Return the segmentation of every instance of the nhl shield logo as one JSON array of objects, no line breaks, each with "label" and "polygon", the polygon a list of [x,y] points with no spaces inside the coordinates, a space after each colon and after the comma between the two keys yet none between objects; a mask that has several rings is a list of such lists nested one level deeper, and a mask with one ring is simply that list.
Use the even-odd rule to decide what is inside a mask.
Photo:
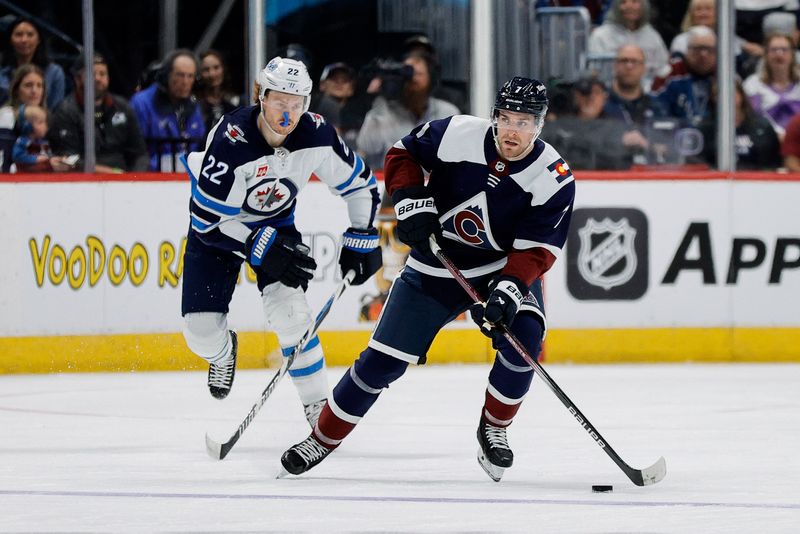
[{"label": "nhl shield logo", "polygon": [[649,224],[645,213],[639,209],[626,207],[589,207],[574,209],[567,242],[567,273],[566,279],[568,292],[575,298],[583,301],[599,300],[619,301],[640,299],[647,291],[649,282]]},{"label": "nhl shield logo", "polygon": [[587,282],[607,290],[628,283],[636,272],[637,262],[637,257],[634,246],[637,233],[626,217],[615,222],[608,218],[598,221],[590,217],[584,226],[578,230],[580,241],[580,250],[577,260],[577,266],[581,275]]}]

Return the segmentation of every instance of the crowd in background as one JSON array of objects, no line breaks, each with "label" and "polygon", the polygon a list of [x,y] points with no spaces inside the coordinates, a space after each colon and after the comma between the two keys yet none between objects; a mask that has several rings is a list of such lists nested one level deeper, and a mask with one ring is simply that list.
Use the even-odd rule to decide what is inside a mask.
[{"label": "crowd in background", "polygon": [[[695,0],[667,3],[656,0],[537,1],[537,7],[582,5],[588,9],[594,26],[589,41],[589,53],[614,55],[612,78],[588,71],[577,80],[547,80],[551,103],[542,138],[558,147],[575,169],[625,169],[665,165],[715,166],[717,81],[716,0]],[[161,171],[182,171],[180,156],[199,147],[220,117],[238,106],[250,104],[235,90],[222,54],[210,49],[197,56],[189,49],[178,49],[150,65],[130,99],[109,92],[110,70],[101,52],[92,57],[95,103],[96,160],[98,172]],[[387,149],[414,126],[466,111],[467,95],[442,83],[436,47],[425,35],[417,35],[399,45],[394,58],[375,60],[357,69],[343,60],[323,66],[309,110],[323,115],[374,169],[381,169]],[[0,63],[0,163],[3,173],[82,170],[85,57],[77,57],[71,65],[59,65],[48,58],[44,36],[33,20],[17,19],[6,28]],[[735,40],[737,78],[735,90],[735,147],[738,168],[800,171],[800,73],[798,43],[799,0],[735,0],[739,30]],[[298,45],[286,47],[281,54],[311,63],[308,51]],[[683,12],[681,28],[670,28],[662,14],[669,8]]]}]

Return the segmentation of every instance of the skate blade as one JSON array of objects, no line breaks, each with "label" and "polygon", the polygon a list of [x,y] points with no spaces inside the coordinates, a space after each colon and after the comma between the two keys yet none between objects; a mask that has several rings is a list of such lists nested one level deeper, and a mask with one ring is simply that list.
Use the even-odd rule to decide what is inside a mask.
[{"label": "skate blade", "polygon": [[282,479],[286,477],[292,475],[281,465],[280,465],[276,474],[275,479]]},{"label": "skate blade", "polygon": [[477,459],[479,464],[490,478],[496,482],[500,481],[504,473],[505,469],[504,467],[497,466],[493,464],[488,460],[480,447],[478,448]]}]

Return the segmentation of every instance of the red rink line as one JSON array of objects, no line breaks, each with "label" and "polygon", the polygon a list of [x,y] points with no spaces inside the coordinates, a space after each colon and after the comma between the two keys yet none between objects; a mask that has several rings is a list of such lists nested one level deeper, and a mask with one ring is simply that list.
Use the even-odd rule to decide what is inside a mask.
[{"label": "red rink line", "polygon": [[[744,181],[800,182],[800,173],[790,173],[747,171],[730,173],[708,170],[662,170],[596,171],[574,171],[578,181],[643,181],[658,180],[691,181],[725,180]],[[107,182],[188,182],[188,176],[184,173],[146,173],[107,174],[101,173],[90,174],[78,173],[1,174],[0,183],[58,183]],[[379,180],[383,179],[383,173],[379,171],[374,174]],[[318,180],[315,176],[311,180]]]}]

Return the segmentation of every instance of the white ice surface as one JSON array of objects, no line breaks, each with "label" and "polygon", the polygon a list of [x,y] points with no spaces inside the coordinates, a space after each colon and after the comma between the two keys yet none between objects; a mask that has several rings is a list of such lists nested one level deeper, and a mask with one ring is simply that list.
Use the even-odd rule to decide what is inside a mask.
[{"label": "white ice surface", "polygon": [[[85,374],[0,376],[0,532],[57,532],[576,532],[699,533],[800,532],[800,365],[550,366],[550,374],[620,455],[633,467],[645,467],[664,455],[668,474],[659,485],[636,488],[580,427],[543,382],[537,380],[508,435],[516,460],[500,483],[493,483],[477,465],[475,432],[488,370],[488,366],[434,366],[412,369],[386,392],[342,447],[312,471],[299,478],[275,479],[280,453],[309,433],[290,381],[283,382],[225,461],[214,461],[205,455],[204,432],[220,440],[228,439],[257,398],[273,370],[239,372],[232,395],[222,403],[209,397],[202,373]],[[613,494],[592,494],[591,484],[613,484]],[[344,369],[330,371],[332,386]]]}]

